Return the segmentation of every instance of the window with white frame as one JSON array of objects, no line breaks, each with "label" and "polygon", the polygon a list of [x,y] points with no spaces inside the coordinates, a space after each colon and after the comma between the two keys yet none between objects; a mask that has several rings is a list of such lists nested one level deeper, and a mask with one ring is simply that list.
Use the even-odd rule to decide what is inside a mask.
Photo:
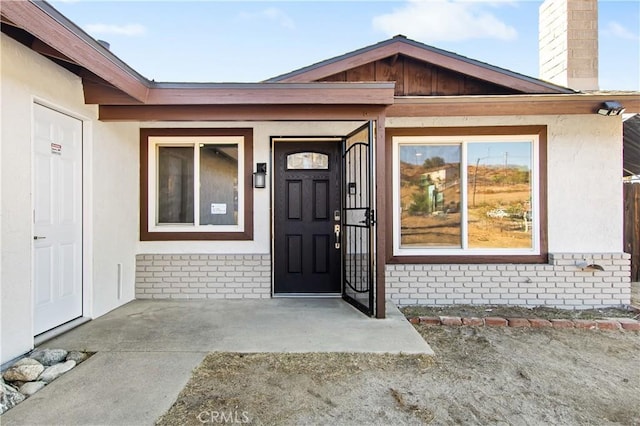
[{"label": "window with white frame", "polygon": [[540,255],[539,158],[539,135],[471,136],[393,136],[392,141],[393,153],[394,255]]},{"label": "window with white frame", "polygon": [[141,240],[214,239],[252,239],[251,220],[247,220],[247,215],[252,215],[252,194],[250,184],[246,179],[247,160],[251,161],[252,138],[250,129],[167,129],[142,129],[141,178],[143,182],[141,220]]}]

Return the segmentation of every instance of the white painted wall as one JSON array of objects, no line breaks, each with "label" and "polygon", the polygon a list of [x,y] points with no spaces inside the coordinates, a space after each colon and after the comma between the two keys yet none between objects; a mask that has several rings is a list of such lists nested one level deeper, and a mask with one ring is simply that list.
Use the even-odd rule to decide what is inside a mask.
[{"label": "white painted wall", "polygon": [[[92,160],[93,170],[92,198],[93,260],[93,274],[92,316],[97,317],[135,298],[135,257],[139,233],[139,127],[137,123],[109,123],[95,122],[94,127]],[[118,263],[122,263],[122,291],[118,299]]]},{"label": "white painted wall", "polygon": [[620,117],[608,117],[592,115],[481,117],[406,118],[387,118],[386,127],[423,127],[525,125],[548,125],[548,221],[549,253],[592,252],[596,253],[623,252],[622,155],[622,123]]},{"label": "white painted wall", "polygon": [[[1,73],[1,142],[0,177],[2,198],[0,227],[1,257],[0,267],[1,275],[1,345],[0,362],[5,362],[31,349],[33,345],[32,300],[32,145],[31,141],[32,121],[32,104],[36,101],[82,119],[84,123],[84,209],[85,291],[85,316],[96,317],[133,298],[134,288],[135,251],[137,238],[138,180],[138,124],[101,123],[97,121],[97,107],[84,105],[81,80],[76,76],[3,34],[0,47],[2,64]],[[119,300],[116,296],[116,263],[123,263],[123,293]]]}]

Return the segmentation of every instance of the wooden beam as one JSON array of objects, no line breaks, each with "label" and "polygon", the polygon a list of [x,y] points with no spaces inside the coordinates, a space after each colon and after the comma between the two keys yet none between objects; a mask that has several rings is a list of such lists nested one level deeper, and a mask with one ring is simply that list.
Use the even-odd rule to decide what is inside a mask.
[{"label": "wooden beam", "polygon": [[36,38],[30,46],[32,50],[45,56],[61,60],[70,63],[78,65],[74,61],[59,52],[58,50],[54,49],[39,39]]},{"label": "wooden beam", "polygon": [[605,100],[618,100],[629,112],[640,111],[640,97],[636,95],[604,95],[574,95],[534,96],[452,97],[396,98],[396,103],[387,109],[387,117],[470,116],[487,116],[571,114],[594,114]]},{"label": "wooden beam", "polygon": [[[394,83],[329,83],[297,84],[279,83],[257,84],[184,84],[160,85],[150,89],[144,103],[148,105],[278,105],[298,104],[351,105],[357,104],[368,105],[388,105],[394,103]],[[109,88],[106,84],[86,79],[85,98],[86,103],[106,105],[137,105],[142,103],[131,97],[127,97],[121,90]]]},{"label": "wooden beam", "polygon": [[287,84],[271,83],[272,84],[247,85],[236,88],[214,87],[192,88],[187,87],[165,88],[151,88],[145,103],[149,105],[216,105],[295,104],[345,104],[388,105],[394,102],[394,89],[392,84],[382,86],[368,84],[318,83],[314,86],[296,87]]},{"label": "wooden beam", "polygon": [[318,105],[311,105],[161,105],[128,105],[120,106],[100,105],[99,110],[99,120],[104,121],[246,121],[269,120],[291,120],[295,121],[314,120],[369,120],[374,118],[384,110],[384,106],[358,105]]},{"label": "wooden beam", "polygon": [[9,25],[14,27],[18,28],[14,23],[3,15],[0,15],[0,22],[3,24]]},{"label": "wooden beam", "polygon": [[83,74],[83,89],[85,101],[85,104],[96,104],[119,105],[139,105],[142,103],[122,91],[103,81],[101,82],[96,79],[89,77],[85,77]]},{"label": "wooden beam", "polygon": [[316,81],[334,74],[372,62],[386,58],[400,53],[399,43],[393,43],[353,56],[348,56],[343,59],[300,73],[279,81],[282,82],[309,82]]},{"label": "wooden beam", "polygon": [[384,110],[378,116],[375,125],[374,149],[375,153],[374,157],[376,174],[375,172],[375,218],[376,222],[375,231],[376,251],[375,249],[376,279],[376,317],[382,319],[386,317],[386,269],[387,247],[391,245],[391,240],[387,240],[387,234],[386,229],[387,225],[385,220],[389,211],[387,201],[387,189],[391,174],[386,173],[387,164],[386,150],[385,119]]},{"label": "wooden beam", "polygon": [[71,61],[93,72],[119,89],[129,94],[137,100],[142,101],[146,99],[148,87],[140,78],[118,64],[117,57],[109,58],[94,46],[82,38],[70,28],[60,23],[36,4],[29,1],[8,1],[2,3],[2,15],[16,25],[39,39],[44,41],[61,55]]}]

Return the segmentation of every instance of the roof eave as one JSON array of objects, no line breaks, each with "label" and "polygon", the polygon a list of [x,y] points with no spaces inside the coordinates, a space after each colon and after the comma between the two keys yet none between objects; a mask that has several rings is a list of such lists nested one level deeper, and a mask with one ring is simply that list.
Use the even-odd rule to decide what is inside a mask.
[{"label": "roof eave", "polygon": [[43,1],[16,1],[2,2],[1,14],[17,26],[28,32],[74,63],[92,72],[118,89],[126,93],[138,101],[145,101],[150,82],[90,36],[79,27],[47,3]]},{"label": "roof eave", "polygon": [[618,95],[577,93],[571,94],[533,94],[511,95],[491,95],[413,97],[395,97],[394,104],[387,109],[387,116],[391,117],[414,116],[496,116],[519,115],[553,115],[596,114],[604,101],[618,101],[629,111],[640,111],[640,93],[616,94]]},{"label": "roof eave", "polygon": [[293,105],[297,104],[340,105],[393,105],[395,83],[383,83],[154,83],[150,89],[144,103],[124,97],[107,87],[96,85],[85,87],[85,102],[103,105],[264,105]]}]

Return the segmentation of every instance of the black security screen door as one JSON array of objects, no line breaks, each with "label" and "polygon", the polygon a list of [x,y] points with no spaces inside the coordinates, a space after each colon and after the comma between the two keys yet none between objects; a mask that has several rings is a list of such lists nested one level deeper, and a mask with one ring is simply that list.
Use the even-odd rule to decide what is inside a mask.
[{"label": "black security screen door", "polygon": [[342,170],[343,192],[342,238],[343,270],[343,298],[369,316],[374,316],[375,288],[374,250],[375,245],[374,228],[375,222],[373,204],[374,197],[373,182],[373,141],[373,123],[369,122],[346,137],[344,141]]},{"label": "black security screen door", "polygon": [[274,293],[307,295],[314,294],[341,294],[341,246],[340,242],[341,174],[341,151],[340,140],[333,142],[276,142],[274,146],[274,185]]}]

